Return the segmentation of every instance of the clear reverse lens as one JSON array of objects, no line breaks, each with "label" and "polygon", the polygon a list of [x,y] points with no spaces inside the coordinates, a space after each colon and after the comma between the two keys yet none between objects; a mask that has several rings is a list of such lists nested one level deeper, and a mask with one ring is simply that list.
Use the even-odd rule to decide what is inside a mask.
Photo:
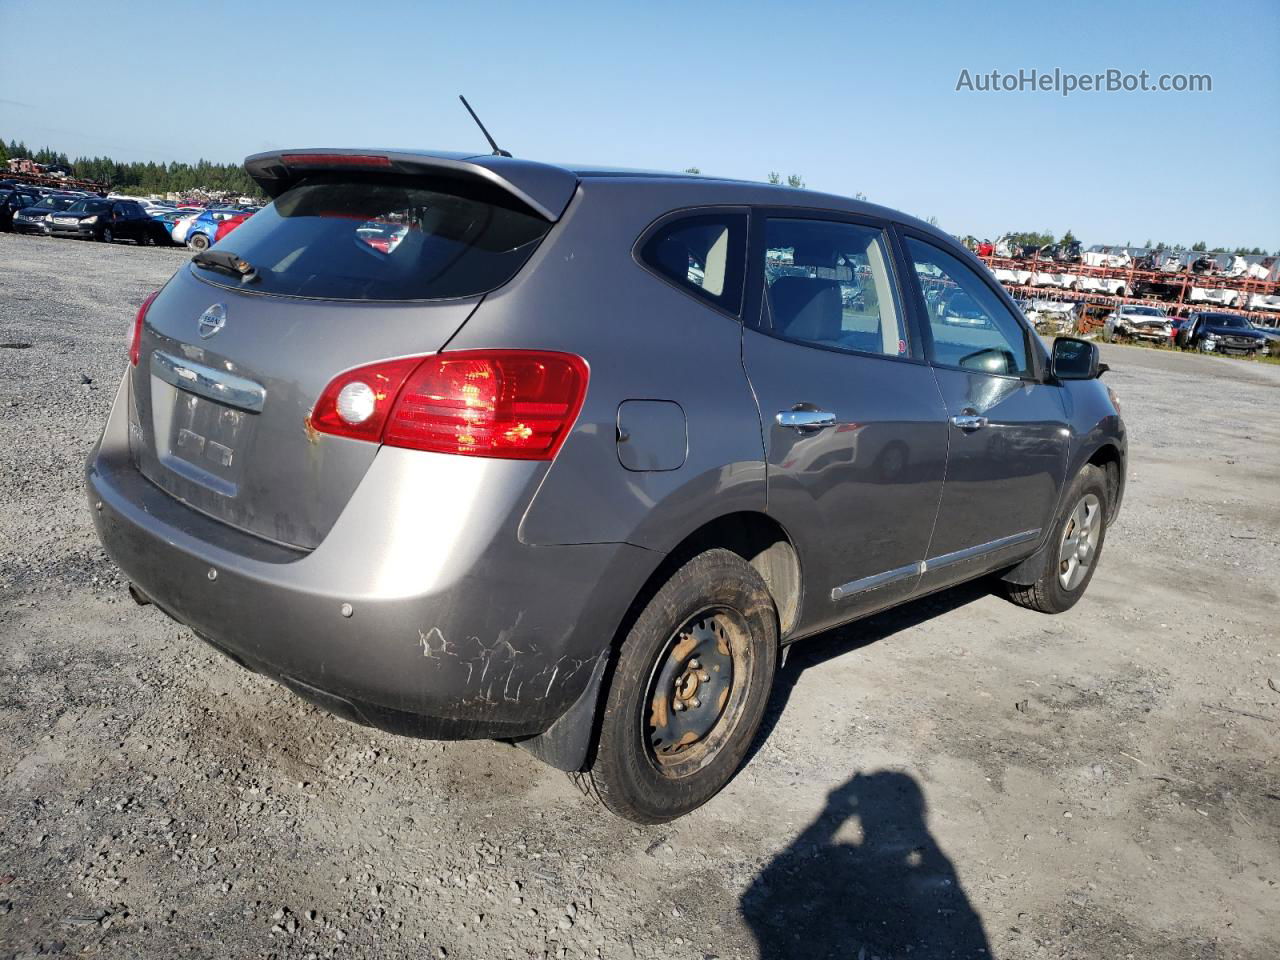
[{"label": "clear reverse lens", "polygon": [[357,425],[365,422],[374,414],[376,407],[376,394],[369,385],[361,381],[352,381],[344,386],[337,396],[335,405],[338,416],[345,422],[352,425]]}]

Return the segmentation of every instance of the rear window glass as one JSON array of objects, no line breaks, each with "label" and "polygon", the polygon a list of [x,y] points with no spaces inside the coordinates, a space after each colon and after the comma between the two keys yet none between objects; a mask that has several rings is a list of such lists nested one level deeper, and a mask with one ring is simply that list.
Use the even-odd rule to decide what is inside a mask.
[{"label": "rear window glass", "polygon": [[270,294],[334,300],[383,301],[450,299],[479,295],[504,284],[521,268],[551,225],[500,190],[453,181],[416,178],[318,179],[304,180],[248,219],[217,246],[250,263],[256,272],[239,282],[222,272],[192,264],[202,278],[221,285]]},{"label": "rear window glass", "polygon": [[73,202],[69,207],[67,212],[82,213],[98,213],[107,211],[111,206],[106,200],[83,199]]}]

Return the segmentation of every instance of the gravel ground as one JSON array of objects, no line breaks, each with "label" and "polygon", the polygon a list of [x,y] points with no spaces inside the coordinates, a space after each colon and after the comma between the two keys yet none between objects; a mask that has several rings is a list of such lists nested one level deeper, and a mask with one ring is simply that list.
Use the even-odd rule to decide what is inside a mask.
[{"label": "gravel ground", "polygon": [[727,791],[700,811],[667,827],[641,828],[607,817],[560,775],[504,744],[414,742],[347,725],[221,658],[153,609],[136,607],[93,537],[79,475],[118,381],[135,306],[185,259],[185,252],[0,235],[0,931],[0,958],[51,954],[161,958],[543,958],[966,957],[1273,958],[1280,955],[1280,659],[1276,572],[1280,567],[1280,368],[1127,348],[1106,348],[1133,440],[1128,497],[1088,596],[1070,613],[1053,619],[1014,607],[979,585],[960,588],[808,642],[791,653],[754,755]]}]

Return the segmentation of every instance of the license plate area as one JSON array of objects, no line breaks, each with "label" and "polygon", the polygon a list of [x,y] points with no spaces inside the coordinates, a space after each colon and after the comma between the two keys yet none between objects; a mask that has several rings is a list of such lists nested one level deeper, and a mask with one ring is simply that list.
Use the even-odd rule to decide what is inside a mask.
[{"label": "license plate area", "polygon": [[256,419],[255,415],[179,389],[174,389],[171,416],[167,435],[161,436],[160,462],[167,468],[226,497],[236,497],[243,474],[244,451],[250,448]]}]

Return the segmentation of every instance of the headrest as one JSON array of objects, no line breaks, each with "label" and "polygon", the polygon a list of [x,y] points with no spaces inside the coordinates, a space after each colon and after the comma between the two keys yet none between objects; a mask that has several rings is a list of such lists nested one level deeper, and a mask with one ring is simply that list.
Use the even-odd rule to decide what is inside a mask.
[{"label": "headrest", "polygon": [[837,341],[842,331],[842,304],[839,284],[834,280],[792,276],[784,276],[777,279],[768,290],[775,332],[792,339],[807,341]]}]

